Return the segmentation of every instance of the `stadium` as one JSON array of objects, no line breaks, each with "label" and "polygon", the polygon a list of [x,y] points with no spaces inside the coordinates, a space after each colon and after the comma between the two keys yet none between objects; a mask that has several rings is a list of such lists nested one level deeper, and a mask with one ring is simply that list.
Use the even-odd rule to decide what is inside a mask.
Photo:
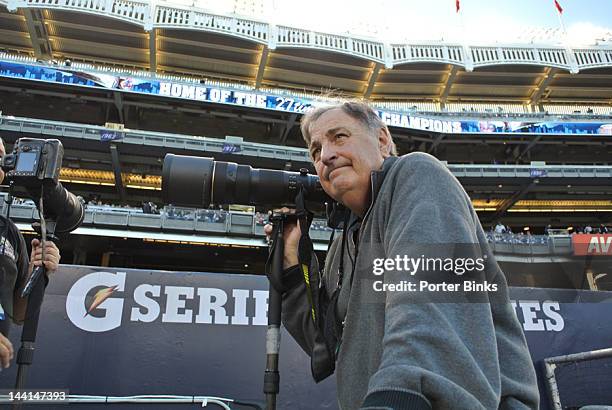
[{"label": "stadium", "polygon": [[[441,160],[467,192],[487,235],[488,242],[509,283],[511,300],[524,331],[537,373],[542,409],[580,408],[589,405],[612,406],[609,382],[612,378],[612,292],[612,35],[575,48],[534,34],[530,41],[499,43],[436,41],[385,42],[366,36],[333,34],[264,21],[234,9],[222,14],[193,6],[138,0],[0,0],[0,135],[8,149],[20,138],[59,139],[64,149],[59,179],[66,189],[84,200],[83,224],[60,241],[62,267],[50,280],[41,313],[35,358],[26,387],[68,391],[74,408],[194,408],[203,406],[240,409],[262,404],[268,282],[265,275],[269,247],[263,230],[273,206],[255,206],[243,203],[188,207],[165,203],[162,187],[164,156],[171,154],[207,157],[262,169],[316,174],[300,130],[300,120],[306,111],[347,99],[366,100],[390,129],[399,154],[426,152]],[[279,409],[337,408],[334,379],[315,384],[309,373],[309,359],[286,332],[281,344]],[[34,201],[16,195],[10,206],[6,189],[0,209],[15,222],[29,243],[36,234],[30,225],[41,219]],[[309,232],[319,261],[324,260],[333,229],[328,226],[323,206],[318,206]],[[0,389],[11,389],[16,376],[16,365],[0,373]],[[20,346],[18,330],[11,333],[12,346]],[[112,289],[105,299],[99,299],[100,290]],[[56,408],[54,403],[39,408]]]}]

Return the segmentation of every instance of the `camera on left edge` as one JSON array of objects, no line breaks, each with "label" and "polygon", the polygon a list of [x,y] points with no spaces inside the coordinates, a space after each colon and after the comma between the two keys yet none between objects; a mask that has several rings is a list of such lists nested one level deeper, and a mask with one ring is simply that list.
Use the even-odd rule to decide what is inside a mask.
[{"label": "camera on left edge", "polygon": [[63,155],[63,147],[60,141],[56,139],[45,139],[21,138],[16,141],[12,152],[0,158],[0,166],[5,172],[5,180],[12,183],[16,196],[32,199],[38,208],[41,195],[43,200],[44,217],[56,221],[55,233],[68,233],[79,227],[84,219],[84,205],[76,196],[65,189],[59,181]]}]

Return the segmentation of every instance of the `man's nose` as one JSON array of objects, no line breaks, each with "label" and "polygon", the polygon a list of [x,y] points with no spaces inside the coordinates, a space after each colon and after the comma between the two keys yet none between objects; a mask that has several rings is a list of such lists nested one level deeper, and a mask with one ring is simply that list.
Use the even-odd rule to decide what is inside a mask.
[{"label": "man's nose", "polygon": [[333,145],[329,144],[323,144],[321,148],[321,161],[322,161],[324,165],[328,166],[332,164],[333,162],[337,157],[337,153]]}]

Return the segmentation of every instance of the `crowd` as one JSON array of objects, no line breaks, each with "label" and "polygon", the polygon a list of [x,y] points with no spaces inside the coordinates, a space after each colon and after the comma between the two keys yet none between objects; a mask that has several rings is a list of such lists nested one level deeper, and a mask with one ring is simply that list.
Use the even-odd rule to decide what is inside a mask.
[{"label": "crowd", "polygon": [[[543,234],[548,236],[553,235],[565,234],[569,235],[578,234],[606,234],[612,232],[612,227],[609,227],[602,223],[598,225],[596,224],[591,225],[589,224],[582,226],[573,226],[561,228],[555,228],[550,224],[545,227]],[[533,236],[533,235],[529,227],[524,228],[517,233],[513,232],[511,226],[505,225],[498,221],[495,225],[491,227],[491,233],[497,236],[502,235],[516,235]]]},{"label": "crowd", "polygon": [[[105,209],[152,214],[163,214],[168,218],[172,219],[191,220],[195,217],[198,221],[210,223],[222,223],[226,221],[228,212],[220,207],[216,209],[211,205],[209,209],[200,209],[182,208],[170,206],[166,206],[160,209],[157,204],[150,202],[142,202],[141,209],[125,205],[108,204],[103,202],[99,196],[91,195],[84,202],[86,207],[97,209]],[[573,227],[555,228],[550,224],[545,227],[543,234],[535,234],[529,229],[521,228],[514,232],[510,226],[499,221],[492,225],[488,236],[490,242],[509,243],[546,243],[546,236],[554,235],[593,234],[607,234],[612,232],[612,228],[602,223],[581,225]],[[311,229],[317,231],[331,231],[325,219],[313,219]],[[254,221],[256,226],[264,226],[268,220],[268,213],[255,212]],[[25,204],[34,206],[33,200],[15,197],[12,204]]]},{"label": "crowd", "polygon": [[511,244],[547,244],[550,236],[582,234],[605,234],[610,233],[612,229],[603,224],[595,227],[589,225],[573,227],[555,228],[550,224],[545,228],[543,234],[532,234],[531,230],[527,227],[520,230],[516,233],[513,232],[511,227],[498,221],[487,234],[488,242]]},{"label": "crowd", "polygon": [[525,234],[521,232],[517,234],[511,233],[506,233],[500,234],[493,232],[487,232],[486,235],[489,243],[516,244],[527,244],[536,245],[540,244],[544,245],[548,244],[548,236],[542,235],[537,235]]},{"label": "crowd", "polygon": [[[584,226],[578,226],[575,228],[570,229],[568,228],[571,234],[577,234],[581,233],[586,234],[606,234],[612,232],[612,227],[608,228],[606,225],[602,224],[596,227],[592,227],[592,226],[588,224]],[[550,230],[547,226],[547,232]]]},{"label": "crowd", "polygon": [[227,211],[220,209],[207,209],[205,210],[198,210],[196,216],[197,214],[197,220],[200,221],[210,223],[222,223],[226,221]]},{"label": "crowd", "polygon": [[[330,231],[333,229],[327,226],[327,220],[319,219],[313,219],[311,226],[311,230],[320,231]],[[264,226],[268,221],[268,213],[255,212],[255,225],[260,226]]]}]

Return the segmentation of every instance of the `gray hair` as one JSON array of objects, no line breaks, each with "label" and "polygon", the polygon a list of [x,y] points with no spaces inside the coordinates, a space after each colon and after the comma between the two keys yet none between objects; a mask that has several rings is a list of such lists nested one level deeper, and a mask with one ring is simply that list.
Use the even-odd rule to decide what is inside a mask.
[{"label": "gray hair", "polygon": [[300,127],[303,138],[309,148],[311,140],[310,127],[315,122],[326,112],[336,109],[340,109],[346,114],[357,120],[374,132],[383,129],[387,132],[391,140],[390,155],[397,156],[397,150],[387,126],[377,114],[367,103],[359,101],[348,101],[346,102],[317,108],[308,112],[302,117]]}]

